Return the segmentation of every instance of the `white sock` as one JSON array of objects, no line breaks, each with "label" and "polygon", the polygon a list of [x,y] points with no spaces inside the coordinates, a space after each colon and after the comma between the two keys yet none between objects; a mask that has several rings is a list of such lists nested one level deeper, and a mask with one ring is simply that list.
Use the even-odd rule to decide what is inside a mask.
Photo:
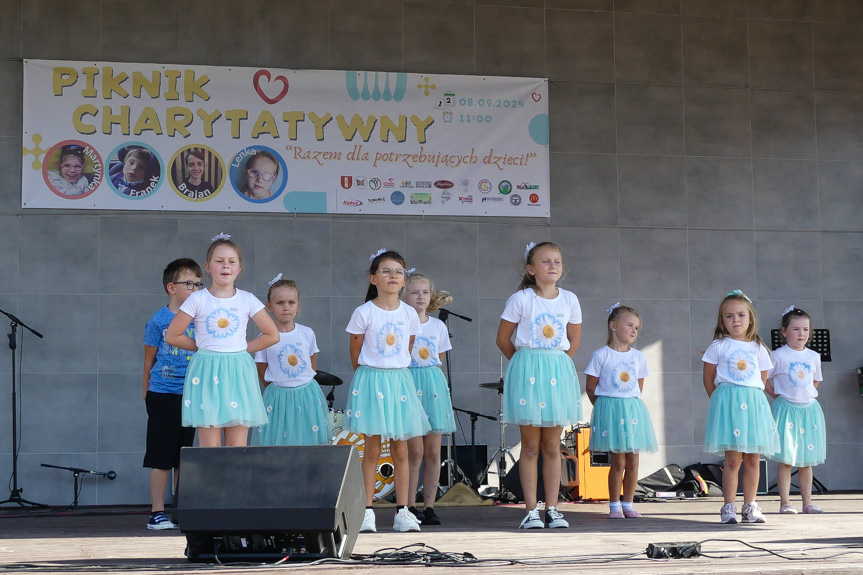
[{"label": "white sock", "polygon": [[622,509],[627,510],[633,510],[633,502],[622,501],[621,503],[622,505]]},{"label": "white sock", "polygon": [[620,500],[615,502],[609,502],[610,512],[621,511],[621,504]]}]

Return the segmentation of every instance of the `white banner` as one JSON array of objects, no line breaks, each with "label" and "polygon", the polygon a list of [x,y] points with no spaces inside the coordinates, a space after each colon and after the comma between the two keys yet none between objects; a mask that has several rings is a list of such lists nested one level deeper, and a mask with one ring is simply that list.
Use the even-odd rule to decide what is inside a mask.
[{"label": "white banner", "polygon": [[24,62],[22,208],[436,215],[549,217],[548,91],[546,79],[344,71],[317,71],[124,63],[28,60]]}]

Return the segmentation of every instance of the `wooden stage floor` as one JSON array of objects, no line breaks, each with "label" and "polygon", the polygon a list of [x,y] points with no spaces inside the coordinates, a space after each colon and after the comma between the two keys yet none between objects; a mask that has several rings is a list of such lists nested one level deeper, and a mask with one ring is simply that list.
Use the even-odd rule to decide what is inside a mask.
[{"label": "wooden stage floor", "polygon": [[[393,508],[376,509],[378,533],[359,535],[353,554],[368,555],[380,550],[421,544],[445,553],[469,554],[481,561],[458,567],[439,566],[429,572],[492,573],[680,573],[863,574],[863,494],[833,494],[816,497],[816,503],[825,509],[824,515],[778,515],[778,497],[766,496],[759,499],[768,521],[764,524],[720,525],[719,516],[720,499],[700,499],[636,504],[645,517],[639,520],[608,520],[606,503],[563,503],[560,507],[572,526],[568,529],[520,531],[516,529],[524,513],[522,506],[439,507],[444,525],[424,528],[420,533],[397,533],[392,530]],[[274,567],[191,564],[184,558],[185,538],[179,531],[148,531],[145,527],[147,516],[143,508],[82,508],[64,513],[27,512],[5,507],[0,510],[0,573],[150,573],[154,572],[199,573],[205,572],[236,573],[292,572],[313,573],[419,573],[428,566],[358,564],[351,566],[333,564],[301,567],[301,562]],[[649,543],[700,541],[705,556],[688,559],[651,560],[643,553]],[[765,551],[750,548],[732,539],[742,540]]]}]

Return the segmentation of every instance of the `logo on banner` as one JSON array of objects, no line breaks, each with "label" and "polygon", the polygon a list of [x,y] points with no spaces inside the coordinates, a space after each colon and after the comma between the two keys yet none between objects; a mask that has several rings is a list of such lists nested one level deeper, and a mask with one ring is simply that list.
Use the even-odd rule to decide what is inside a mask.
[{"label": "logo on banner", "polygon": [[482,200],[483,203],[488,202],[502,202],[503,198],[501,197],[496,196],[492,197],[483,197]]},{"label": "logo on banner", "polygon": [[522,182],[515,187],[520,190],[530,190],[539,189],[539,185],[531,184],[527,182]]},{"label": "logo on banner", "polygon": [[472,204],[473,202],[473,195],[468,195],[466,196],[459,196],[459,202],[462,204]]},{"label": "logo on banner", "polygon": [[470,192],[471,182],[472,184],[471,180],[467,179],[463,179],[461,182],[462,186],[462,193],[467,194]]},{"label": "logo on banner", "polygon": [[395,205],[402,205],[405,200],[404,194],[400,191],[394,191],[390,197],[391,202]]},{"label": "logo on banner", "polygon": [[432,186],[432,182],[430,181],[416,181],[415,186],[417,188],[431,188]]},{"label": "logo on banner", "polygon": [[367,201],[370,204],[377,204],[386,203],[386,198],[384,197],[378,197],[374,198],[368,198]]},{"label": "logo on banner", "polygon": [[510,201],[513,206],[518,206],[522,203],[522,199],[520,195],[518,194],[514,194],[510,197]]},{"label": "logo on banner", "polygon": [[344,189],[350,189],[352,186],[352,181],[353,181],[351,176],[342,176],[341,179],[341,187]]},{"label": "logo on banner", "polygon": [[365,101],[372,99],[376,101],[382,99],[386,102],[393,100],[399,103],[404,97],[407,86],[407,74],[402,73],[345,71],[345,85],[348,94],[354,102],[361,99]]},{"label": "logo on banner", "polygon": [[532,204],[538,204],[540,199],[538,194],[534,193],[531,193],[529,197],[529,202]]},{"label": "logo on banner", "polygon": [[360,200],[345,200],[341,203],[346,206],[360,206],[364,203]]},{"label": "logo on banner", "polygon": [[375,177],[370,179],[368,184],[370,189],[374,191],[378,190],[382,187],[382,183],[380,179]]},{"label": "logo on banner", "polygon": [[434,187],[441,189],[448,189],[453,187],[454,183],[448,180],[438,180],[434,182]]},{"label": "logo on banner", "polygon": [[354,180],[356,187],[360,189],[364,189],[366,185],[366,181],[365,177],[355,177]]},{"label": "logo on banner", "polygon": [[441,204],[443,205],[447,203],[452,197],[451,193],[447,191],[443,191],[441,195]]},{"label": "logo on banner", "polygon": [[432,202],[432,194],[427,192],[416,192],[410,194],[410,204],[417,204],[430,205]]},{"label": "logo on banner", "polygon": [[490,192],[492,188],[492,184],[490,180],[486,179],[481,179],[478,184],[478,188],[481,193],[486,194]]},{"label": "logo on banner", "polygon": [[383,181],[383,187],[386,188],[394,188],[395,186],[395,182],[393,178],[388,178],[387,180]]},{"label": "logo on banner", "polygon": [[[269,71],[265,70],[258,70],[253,77],[253,84],[256,91],[261,99],[272,106],[282,100],[289,90],[289,84],[288,80],[285,76],[281,75],[273,77]],[[281,89],[272,97],[267,95],[261,85],[261,77],[265,77],[268,83],[273,83],[280,82],[282,85]]]},{"label": "logo on banner", "polygon": [[498,187],[499,192],[504,195],[511,193],[513,188],[511,182],[507,180],[503,180],[499,182]]},{"label": "logo on banner", "polygon": [[401,183],[401,187],[404,188],[413,188],[412,182],[409,180],[403,180]]}]

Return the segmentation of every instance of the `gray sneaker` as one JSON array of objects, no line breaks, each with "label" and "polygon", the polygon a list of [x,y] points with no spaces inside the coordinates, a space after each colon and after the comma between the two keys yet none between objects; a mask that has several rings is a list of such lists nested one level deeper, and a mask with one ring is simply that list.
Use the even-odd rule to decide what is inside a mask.
[{"label": "gray sneaker", "polygon": [[546,521],[548,528],[568,528],[569,524],[562,513],[558,511],[557,507],[551,506],[546,510]]},{"label": "gray sneaker", "polygon": [[722,506],[721,511],[721,522],[724,524],[737,524],[737,509],[734,503],[727,503]]},{"label": "gray sneaker", "polygon": [[540,512],[544,504],[540,501],[534,509],[528,512],[526,516],[520,524],[519,528],[528,529],[540,529],[545,527],[545,524],[540,516]]},{"label": "gray sneaker", "polygon": [[746,523],[765,523],[766,520],[760,508],[756,502],[748,502],[750,503],[745,503],[742,509],[742,521]]}]

